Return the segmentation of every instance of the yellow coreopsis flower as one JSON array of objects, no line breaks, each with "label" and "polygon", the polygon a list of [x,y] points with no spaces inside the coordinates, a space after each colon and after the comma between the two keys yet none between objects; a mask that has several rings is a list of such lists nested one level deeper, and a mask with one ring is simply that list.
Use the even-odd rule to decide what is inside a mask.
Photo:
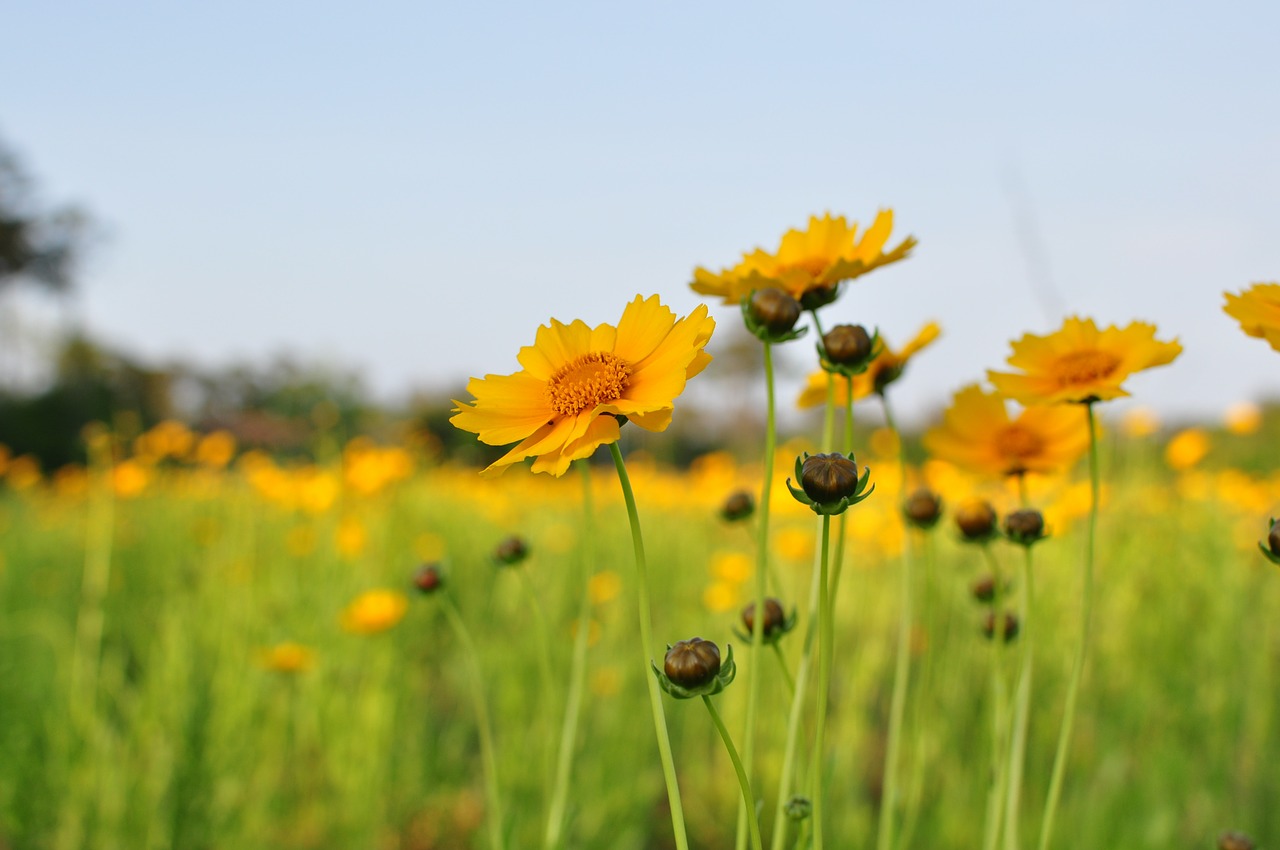
[{"label": "yellow coreopsis flower", "polygon": [[1130,395],[1120,385],[1134,372],[1170,363],[1181,353],[1182,347],[1177,341],[1163,342],[1155,339],[1156,326],[1136,321],[1122,329],[1112,325],[1100,331],[1093,320],[1069,317],[1060,330],[1046,336],[1027,334],[1012,344],[1013,352],[1006,363],[1023,371],[1016,373],[988,372],[988,379],[1000,393],[1024,405],[1107,400]]},{"label": "yellow coreopsis flower", "polygon": [[297,673],[310,669],[314,664],[314,652],[310,648],[295,642],[284,642],[258,651],[258,664],[268,670],[284,673]]},{"label": "yellow coreopsis flower", "polygon": [[901,350],[895,351],[881,337],[882,348],[863,373],[855,375],[850,379],[838,374],[830,374],[822,369],[811,374],[797,400],[797,406],[804,409],[823,405],[826,400],[828,377],[834,380],[836,406],[847,405],[851,389],[853,401],[857,401],[883,391],[889,385],[901,377],[908,362],[913,356],[936,340],[942,331],[936,322],[928,322]]},{"label": "yellow coreopsis flower", "polygon": [[1273,349],[1280,351],[1280,283],[1255,283],[1250,288],[1239,294],[1224,292],[1226,303],[1223,308],[1226,313],[1237,320],[1246,334],[1250,336],[1265,339]]},{"label": "yellow coreopsis flower", "polygon": [[1000,475],[1035,473],[1050,474],[1064,471],[1077,461],[1089,447],[1089,434],[1086,420],[1078,410],[1047,406],[1028,407],[1015,417],[1010,417],[1005,399],[996,393],[984,391],[975,384],[957,391],[950,407],[945,411],[943,422],[925,433],[924,446],[936,457],[973,472]]},{"label": "yellow coreopsis flower", "polygon": [[342,612],[340,619],[343,630],[357,634],[372,634],[388,630],[396,625],[403,617],[407,609],[408,601],[405,595],[397,591],[386,589],[373,589],[365,592],[356,597]]},{"label": "yellow coreopsis flower", "polygon": [[859,240],[857,222],[849,222],[842,216],[812,216],[806,230],[789,230],[783,237],[777,251],[772,254],[760,248],[746,255],[737,265],[714,273],[700,266],[694,272],[693,290],[702,294],[720,297],[727,303],[738,303],[756,289],[771,287],[782,288],[798,300],[813,290],[832,289],[842,282],[856,278],[874,269],[904,259],[918,242],[910,236],[886,253],[884,249],[893,226],[893,210],[881,210]]},{"label": "yellow coreopsis flower", "polygon": [[618,415],[649,431],[664,431],[671,421],[675,398],[683,392],[687,380],[702,371],[712,358],[703,350],[716,326],[703,304],[681,320],[654,295],[646,299],[639,296],[626,307],[617,326],[602,323],[593,329],[579,319],[567,325],[556,320],[539,328],[534,345],[521,348],[517,359],[524,368],[513,375],[492,375],[471,380],[467,390],[475,397],[472,403],[458,401],[451,423],[493,446],[519,441],[514,448],[484,471],[491,474],[533,456],[532,470],[562,476],[572,460],[588,457],[600,446],[620,439]]}]

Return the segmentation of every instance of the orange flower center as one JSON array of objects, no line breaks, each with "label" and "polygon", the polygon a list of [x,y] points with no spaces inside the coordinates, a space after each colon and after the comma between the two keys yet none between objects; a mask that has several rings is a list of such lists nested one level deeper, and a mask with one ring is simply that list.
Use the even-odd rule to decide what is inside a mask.
[{"label": "orange flower center", "polygon": [[1037,456],[1045,449],[1045,442],[1041,436],[1021,425],[1015,423],[1007,426],[997,434],[995,442],[1000,455],[1009,460],[1018,462],[1018,468],[1022,466],[1020,462]]},{"label": "orange flower center", "polygon": [[1120,358],[1113,353],[1096,350],[1083,350],[1069,353],[1061,357],[1054,363],[1052,371],[1060,387],[1082,386],[1109,377],[1121,363]]},{"label": "orange flower center", "polygon": [[631,368],[625,361],[609,352],[592,352],[578,357],[561,367],[548,381],[546,389],[548,403],[554,412],[567,416],[573,416],[586,409],[615,401],[620,398],[629,385]]}]

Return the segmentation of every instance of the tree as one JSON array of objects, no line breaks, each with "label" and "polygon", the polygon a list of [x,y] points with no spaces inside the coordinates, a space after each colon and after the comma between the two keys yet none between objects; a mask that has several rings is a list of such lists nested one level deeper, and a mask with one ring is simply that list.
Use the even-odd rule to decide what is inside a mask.
[{"label": "tree", "polygon": [[72,206],[43,211],[36,202],[29,178],[12,152],[0,140],[0,294],[24,280],[51,291],[64,292],[72,286],[75,267],[81,249],[87,218],[83,212]]}]

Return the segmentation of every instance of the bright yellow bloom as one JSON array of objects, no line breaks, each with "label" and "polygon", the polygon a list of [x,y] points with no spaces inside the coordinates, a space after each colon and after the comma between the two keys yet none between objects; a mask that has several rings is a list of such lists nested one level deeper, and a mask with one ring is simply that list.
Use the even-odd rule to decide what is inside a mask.
[{"label": "bright yellow bloom", "polygon": [[146,466],[134,460],[125,460],[116,465],[113,471],[112,478],[114,488],[117,495],[121,498],[132,498],[142,493],[146,488],[150,479],[150,474]]},{"label": "bright yellow bloom", "polygon": [[1265,339],[1273,349],[1280,351],[1280,283],[1255,283],[1250,288],[1239,294],[1224,292],[1226,303],[1223,309],[1230,316],[1238,321],[1245,333],[1250,336]]},{"label": "bright yellow bloom", "polygon": [[285,673],[296,673],[310,669],[314,663],[314,652],[306,646],[293,642],[284,642],[259,651],[258,662],[262,667],[268,670]]},{"label": "bright yellow bloom", "polygon": [[985,392],[975,384],[956,392],[951,406],[945,411],[943,422],[925,433],[924,444],[933,455],[970,471],[995,475],[1010,475],[1030,472],[1048,474],[1065,471],[1079,459],[1088,448],[1089,436],[1086,419],[1079,410],[1059,407],[1039,406],[1025,408],[1017,417],[1010,418],[1005,399],[995,392]]},{"label": "bright yellow bloom", "polygon": [[229,432],[225,430],[217,430],[201,437],[195,448],[195,459],[200,465],[213,469],[221,469],[228,465],[235,455],[236,447],[235,437]]},{"label": "bright yellow bloom", "polygon": [[1046,336],[1027,334],[1012,344],[1013,353],[1006,362],[1022,372],[1015,373],[988,372],[988,378],[998,391],[1024,405],[1106,400],[1129,395],[1120,385],[1134,372],[1170,363],[1182,352],[1178,341],[1162,342],[1155,339],[1156,327],[1150,324],[1135,321],[1122,329],[1112,325],[1100,331],[1092,319],[1069,317],[1060,330]]},{"label": "bright yellow bloom", "polygon": [[807,230],[790,230],[783,237],[776,253],[771,254],[761,249],[745,254],[741,263],[716,273],[701,267],[696,268],[691,288],[697,293],[721,297],[727,303],[738,303],[756,289],[770,287],[784,289],[798,300],[806,293],[818,289],[831,288],[843,281],[854,279],[876,268],[904,259],[917,243],[913,237],[908,237],[887,253],[883,251],[893,226],[893,210],[881,210],[859,241],[857,222],[848,223],[843,216],[811,216]]},{"label": "bright yellow bloom", "polygon": [[[894,351],[881,336],[882,347],[865,372],[848,379],[840,375],[832,375],[835,385],[835,402],[838,407],[848,403],[850,387],[853,393],[853,401],[857,401],[883,391],[887,386],[901,377],[910,358],[937,339],[942,331],[936,322],[928,322],[900,351]],[[809,375],[806,385],[797,399],[797,406],[803,409],[825,405],[829,372],[819,370]]]},{"label": "bright yellow bloom", "polygon": [[621,576],[616,571],[605,569],[591,576],[588,583],[588,590],[590,599],[593,604],[602,604],[610,601],[618,596],[622,588]]},{"label": "bright yellow bloom", "polygon": [[1263,410],[1257,404],[1250,402],[1239,402],[1228,407],[1224,414],[1224,424],[1231,433],[1244,436],[1254,434],[1261,428],[1263,421]]},{"label": "bright yellow bloom", "polygon": [[458,402],[451,422],[460,429],[476,433],[484,444],[499,445],[520,441],[512,450],[484,471],[497,474],[513,464],[533,456],[532,471],[563,475],[572,460],[589,457],[599,445],[616,442],[620,436],[618,415],[649,431],[665,431],[671,420],[675,398],[683,392],[687,380],[702,371],[712,358],[703,350],[716,326],[703,304],[681,320],[655,296],[645,299],[639,296],[626,307],[617,327],[603,323],[593,329],[579,319],[567,325],[554,319],[538,329],[534,346],[522,347],[517,358],[524,369],[510,376],[492,375],[469,381],[468,390],[475,398],[472,403]]},{"label": "bright yellow bloom", "polygon": [[1166,446],[1165,457],[1167,464],[1172,468],[1179,471],[1183,471],[1191,468],[1198,464],[1208,453],[1211,447],[1209,435],[1204,429],[1192,427],[1184,430],[1175,435]]},{"label": "bright yellow bloom", "polygon": [[345,608],[340,617],[341,627],[347,632],[366,635],[385,631],[395,626],[403,617],[407,609],[408,600],[403,593],[387,589],[374,589],[362,593]]}]

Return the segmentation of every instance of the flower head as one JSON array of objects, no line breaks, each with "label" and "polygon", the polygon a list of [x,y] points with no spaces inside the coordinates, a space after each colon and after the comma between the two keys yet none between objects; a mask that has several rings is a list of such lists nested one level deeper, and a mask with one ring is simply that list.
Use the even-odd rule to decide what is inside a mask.
[{"label": "flower head", "polygon": [[1182,347],[1177,341],[1163,342],[1155,339],[1156,326],[1136,321],[1122,329],[1114,326],[1099,330],[1092,319],[1069,317],[1058,331],[1046,336],[1026,335],[1012,344],[1013,353],[1006,362],[1022,372],[1008,373],[988,371],[988,378],[999,392],[1025,405],[1106,400],[1129,395],[1120,384],[1134,372],[1170,363],[1181,353]]},{"label": "flower head", "polygon": [[940,326],[934,322],[930,322],[920,329],[915,336],[901,349],[895,351],[880,337],[880,349],[865,370],[850,377],[829,374],[826,370],[816,371],[809,376],[807,383],[797,400],[797,406],[802,409],[825,405],[828,379],[835,380],[836,405],[847,405],[851,392],[854,402],[883,392],[889,385],[901,377],[909,360],[917,353],[937,339],[941,332]]},{"label": "flower head", "polygon": [[516,374],[472,379],[467,388],[474,397],[473,403],[457,401],[452,423],[458,428],[478,434],[480,441],[490,445],[518,444],[484,471],[490,474],[501,473],[507,467],[533,456],[532,471],[563,475],[572,460],[590,456],[598,446],[620,439],[620,416],[649,431],[664,431],[671,421],[675,398],[683,392],[687,380],[702,371],[711,359],[703,350],[715,327],[703,304],[681,320],[654,296],[645,299],[639,296],[626,307],[617,326],[602,323],[593,329],[579,319],[567,325],[556,320],[538,329],[534,345],[521,348],[517,359],[524,368]]},{"label": "flower head", "polygon": [[1087,421],[1080,411],[1068,408],[1042,406],[1025,408],[1015,418],[1009,415],[1006,401],[998,393],[984,392],[978,385],[971,385],[957,392],[950,407],[945,411],[942,423],[926,432],[923,443],[933,455],[970,471],[994,475],[1012,475],[1030,472],[1046,474],[1065,471],[1081,457],[1089,445]]},{"label": "flower head", "polygon": [[697,696],[711,696],[719,693],[732,682],[736,675],[736,666],[733,660],[732,647],[728,647],[726,658],[722,665],[719,647],[713,642],[695,637],[669,645],[661,671],[656,665],[651,663],[651,668],[662,689],[677,699],[685,699]]},{"label": "flower head", "polygon": [[1225,292],[1226,303],[1223,308],[1226,313],[1239,322],[1243,331],[1250,336],[1265,339],[1273,349],[1280,351],[1280,283],[1256,283],[1240,294]]},{"label": "flower head", "polygon": [[389,630],[399,622],[406,612],[408,601],[403,593],[387,589],[373,589],[365,592],[356,597],[343,611],[340,619],[342,628],[348,632],[358,634],[373,634]]},{"label": "flower head", "polygon": [[856,461],[851,454],[847,456],[837,453],[810,455],[806,452],[795,460],[795,477],[800,486],[793,485],[788,478],[786,484],[794,498],[820,515],[827,516],[841,514],[851,506],[866,499],[874,490],[874,484],[868,489],[870,470],[865,467],[860,477]]},{"label": "flower head", "polygon": [[892,210],[881,210],[865,233],[858,239],[858,225],[840,216],[811,217],[807,229],[787,231],[775,253],[759,249],[748,254],[735,266],[716,272],[700,267],[696,269],[691,287],[698,293],[720,297],[727,303],[738,303],[753,290],[770,286],[786,290],[810,310],[834,299],[839,284],[858,277],[872,270],[905,258],[916,244],[914,237],[908,237],[886,253],[884,249],[893,226]]},{"label": "flower head", "polygon": [[284,673],[297,673],[310,669],[314,664],[314,651],[308,647],[295,642],[284,642],[260,650],[258,656],[258,662],[264,669]]}]

